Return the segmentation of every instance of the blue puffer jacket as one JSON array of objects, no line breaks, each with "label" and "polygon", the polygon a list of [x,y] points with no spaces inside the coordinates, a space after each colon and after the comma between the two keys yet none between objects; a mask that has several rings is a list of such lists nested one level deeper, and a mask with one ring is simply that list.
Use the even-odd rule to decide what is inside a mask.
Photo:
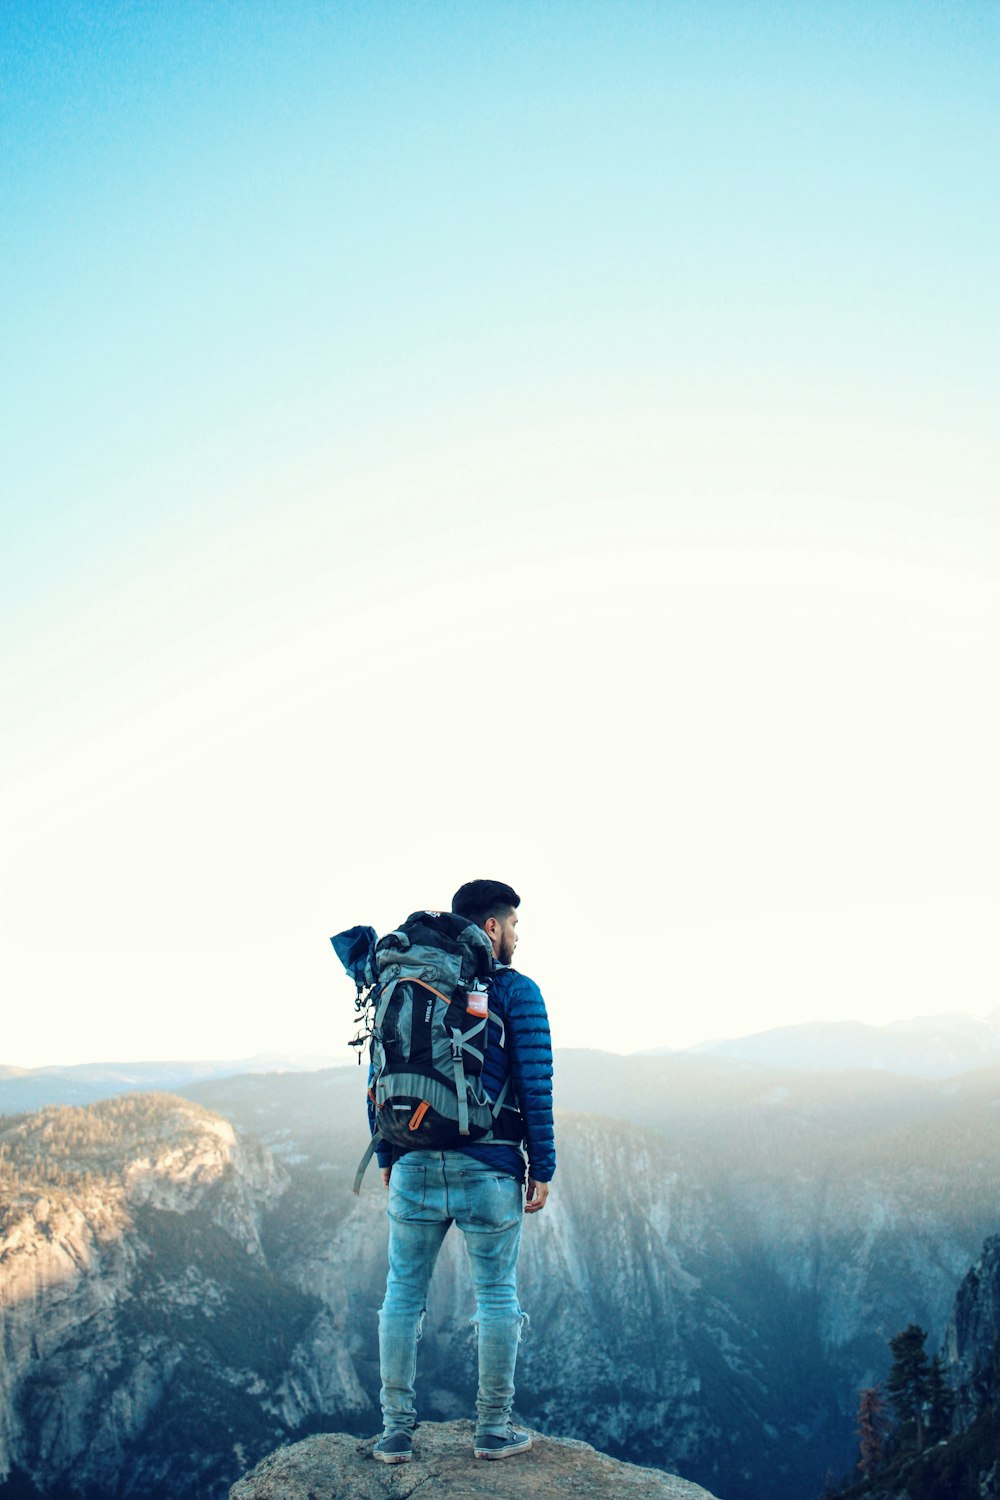
[{"label": "blue puffer jacket", "polygon": [[[507,1097],[516,1100],[517,1110],[503,1108],[498,1119],[496,1133],[506,1139],[522,1139],[527,1149],[529,1175],[536,1181],[550,1182],[556,1167],[552,1095],[553,1064],[549,1023],[542,994],[535,982],[511,968],[499,970],[490,987],[490,1009],[503,1021],[504,1043],[502,1047],[500,1027],[492,1018],[489,1023],[489,1042],[481,1080],[487,1094],[495,1100],[508,1077],[512,1083]],[[524,1181],[525,1167],[523,1154],[512,1146],[469,1144],[462,1151]],[[393,1148],[379,1144],[377,1155],[380,1166],[389,1166],[394,1158]],[[370,1129],[374,1130],[373,1109],[369,1109]]]}]

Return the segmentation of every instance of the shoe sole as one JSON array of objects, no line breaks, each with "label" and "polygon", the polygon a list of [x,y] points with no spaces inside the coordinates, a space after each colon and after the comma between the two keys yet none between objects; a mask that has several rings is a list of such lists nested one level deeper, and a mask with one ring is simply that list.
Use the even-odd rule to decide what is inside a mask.
[{"label": "shoe sole", "polygon": [[526,1443],[499,1449],[484,1450],[474,1449],[475,1458],[489,1461],[494,1460],[500,1460],[526,1452],[533,1446],[530,1438]]},{"label": "shoe sole", "polygon": [[388,1464],[402,1464],[410,1461],[412,1457],[412,1453],[384,1453],[373,1449],[373,1457],[382,1462]]}]

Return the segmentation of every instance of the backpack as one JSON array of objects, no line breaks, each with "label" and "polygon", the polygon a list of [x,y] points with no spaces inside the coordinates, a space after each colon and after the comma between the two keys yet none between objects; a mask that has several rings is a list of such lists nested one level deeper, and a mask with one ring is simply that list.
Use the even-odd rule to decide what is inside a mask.
[{"label": "backpack", "polygon": [[492,945],[483,928],[452,912],[417,911],[389,935],[378,940],[372,928],[352,928],[330,940],[357,987],[356,1010],[366,1023],[351,1044],[360,1049],[368,1040],[371,1065],[369,1099],[374,1111],[374,1134],[355,1177],[355,1194],[380,1139],[403,1151],[417,1149],[446,1150],[473,1141],[520,1146],[520,1140],[499,1140],[495,1125],[509,1090],[509,1078],[495,1101],[488,1099],[479,1082],[488,1041],[488,1022],[491,1018],[500,1026],[501,1046],[505,1045],[503,1020],[488,1008],[488,994],[495,967]]}]

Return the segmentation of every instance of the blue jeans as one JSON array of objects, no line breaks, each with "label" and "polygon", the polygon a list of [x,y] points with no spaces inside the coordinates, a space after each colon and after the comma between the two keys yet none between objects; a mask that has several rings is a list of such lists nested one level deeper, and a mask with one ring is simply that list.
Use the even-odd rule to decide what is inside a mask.
[{"label": "blue jeans", "polygon": [[379,1317],[381,1400],[385,1433],[412,1432],[416,1423],[415,1380],[417,1345],[422,1329],[430,1280],[444,1238],[453,1221],[462,1229],[478,1307],[473,1321],[478,1327],[478,1382],[476,1437],[505,1433],[514,1397],[513,1377],[523,1320],[516,1292],[516,1268],[522,1224],[522,1188],[516,1179],[457,1151],[419,1151],[407,1152],[392,1168],[389,1190],[389,1267],[385,1297]]}]

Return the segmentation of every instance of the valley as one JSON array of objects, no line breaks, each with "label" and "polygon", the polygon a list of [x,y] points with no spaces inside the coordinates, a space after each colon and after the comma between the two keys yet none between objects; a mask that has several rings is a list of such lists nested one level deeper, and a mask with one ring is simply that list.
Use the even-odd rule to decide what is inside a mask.
[{"label": "valley", "polygon": [[[525,1224],[520,1297],[532,1321],[519,1366],[517,1411],[531,1425],[693,1479],[727,1500],[809,1500],[854,1463],[857,1390],[885,1375],[889,1337],[913,1320],[931,1331],[929,1348],[941,1345],[958,1285],[998,1224],[994,1185],[1000,1150],[1000,1068],[934,1081],[863,1072],[815,1076],[687,1053],[634,1058],[576,1051],[557,1053],[559,1167],[548,1210]],[[237,1475],[280,1442],[318,1430],[377,1430],[376,1322],[385,1266],[384,1195],[373,1170],[356,1199],[349,1189],[365,1140],[362,1077],[351,1067],[309,1073],[251,1074],[191,1084],[181,1096],[136,1094],[79,1108],[53,1108],[0,1120],[0,1181],[3,1185],[0,1290],[5,1360],[0,1386],[0,1496],[221,1500]],[[459,1242],[447,1241],[433,1287],[418,1376],[426,1419],[466,1417],[475,1380],[470,1297]]]}]

